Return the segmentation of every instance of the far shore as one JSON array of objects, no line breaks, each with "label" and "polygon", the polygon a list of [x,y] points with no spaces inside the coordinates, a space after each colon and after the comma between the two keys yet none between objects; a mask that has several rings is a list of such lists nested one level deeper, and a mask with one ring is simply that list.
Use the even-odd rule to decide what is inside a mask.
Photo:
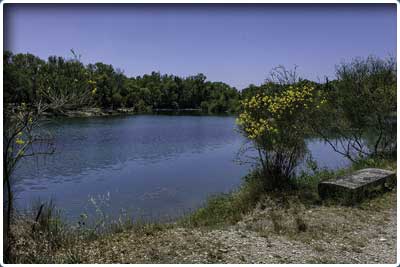
[{"label": "far shore", "polygon": [[68,110],[61,112],[51,112],[47,111],[42,113],[44,117],[49,118],[59,117],[78,118],[104,117],[108,116],[129,115],[138,115],[149,114],[153,115],[158,114],[175,114],[184,113],[204,115],[225,115],[231,113],[220,113],[216,114],[212,113],[212,114],[206,112],[199,108],[170,109],[153,109],[146,112],[141,112],[137,111],[133,108],[126,108],[108,109],[104,109],[95,107],[93,108],[85,108],[73,110]]}]

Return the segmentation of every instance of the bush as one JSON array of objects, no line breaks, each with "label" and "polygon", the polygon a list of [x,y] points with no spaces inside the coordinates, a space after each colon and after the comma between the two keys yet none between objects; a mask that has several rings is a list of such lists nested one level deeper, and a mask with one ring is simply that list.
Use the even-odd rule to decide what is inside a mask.
[{"label": "bush", "polygon": [[[329,104],[323,115],[325,121],[317,127],[317,133],[325,139],[333,148],[337,152],[345,156],[354,162],[359,158],[364,158],[380,156],[393,153],[396,149],[396,79],[396,60],[391,58],[382,60],[371,56],[366,59],[356,59],[349,63],[343,63],[336,67],[337,80],[331,83],[331,90],[329,94]],[[333,142],[331,139],[332,133],[336,138]]]},{"label": "bush", "polygon": [[237,121],[243,134],[250,140],[253,146],[258,152],[258,159],[263,171],[265,179],[265,186],[269,189],[282,189],[290,185],[290,179],[294,174],[295,169],[306,154],[307,148],[304,140],[310,132],[309,121],[313,119],[314,115],[326,101],[323,97],[320,92],[313,87],[304,83],[298,83],[294,85],[280,86],[280,89],[268,94],[263,93],[257,94],[251,98],[242,100],[242,110]]}]

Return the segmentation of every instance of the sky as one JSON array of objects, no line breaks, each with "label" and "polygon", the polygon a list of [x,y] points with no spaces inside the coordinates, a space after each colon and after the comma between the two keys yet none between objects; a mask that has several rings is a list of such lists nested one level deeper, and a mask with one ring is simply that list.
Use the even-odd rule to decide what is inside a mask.
[{"label": "sky", "polygon": [[204,73],[210,81],[222,81],[241,90],[251,84],[259,85],[264,82],[273,67],[280,65],[292,68],[297,64],[299,74],[305,78],[317,81],[324,81],[325,77],[334,78],[335,65],[354,58],[370,56],[387,57],[396,55],[396,4],[296,4],[140,4],[85,4],[4,4],[4,48],[15,53],[31,53],[45,60],[52,55],[71,57],[70,48],[78,53],[85,64],[99,62],[110,64],[124,71],[127,76],[138,76],[154,71],[181,76],[186,76]]}]

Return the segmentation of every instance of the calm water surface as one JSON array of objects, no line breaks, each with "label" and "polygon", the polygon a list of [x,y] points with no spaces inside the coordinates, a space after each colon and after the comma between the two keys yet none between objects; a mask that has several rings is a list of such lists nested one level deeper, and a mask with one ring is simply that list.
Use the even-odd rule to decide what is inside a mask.
[{"label": "calm water surface", "polygon": [[[56,153],[50,156],[34,159],[25,160],[16,172],[17,182],[17,204],[19,208],[28,208],[31,202],[38,199],[45,200],[52,198],[56,201],[56,205],[63,210],[66,217],[74,221],[82,213],[93,213],[97,206],[112,217],[124,211],[135,216],[155,218],[177,216],[201,205],[209,195],[222,192],[227,192],[239,186],[242,177],[248,173],[251,165],[240,165],[235,162],[236,154],[245,140],[235,130],[235,117],[219,116],[161,116],[141,115],[117,117],[81,119],[64,119],[46,126],[54,135],[56,142]],[[320,166],[333,169],[344,166],[349,163],[339,155],[332,151],[329,146],[320,141],[308,141],[308,146]]]}]

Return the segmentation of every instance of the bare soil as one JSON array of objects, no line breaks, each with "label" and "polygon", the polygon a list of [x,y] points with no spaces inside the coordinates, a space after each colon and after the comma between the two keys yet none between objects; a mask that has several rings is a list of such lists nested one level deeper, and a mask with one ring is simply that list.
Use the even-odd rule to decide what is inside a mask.
[{"label": "bare soil", "polygon": [[394,264],[396,260],[396,192],[388,192],[376,198],[364,201],[361,205],[350,207],[332,205],[328,206],[320,205],[306,207],[296,201],[278,202],[269,198],[265,198],[252,213],[247,215],[237,224],[220,227],[216,229],[184,227],[177,225],[141,232],[131,230],[112,235],[87,243],[82,243],[77,252],[81,255],[80,261],[87,263],[335,263]]}]

